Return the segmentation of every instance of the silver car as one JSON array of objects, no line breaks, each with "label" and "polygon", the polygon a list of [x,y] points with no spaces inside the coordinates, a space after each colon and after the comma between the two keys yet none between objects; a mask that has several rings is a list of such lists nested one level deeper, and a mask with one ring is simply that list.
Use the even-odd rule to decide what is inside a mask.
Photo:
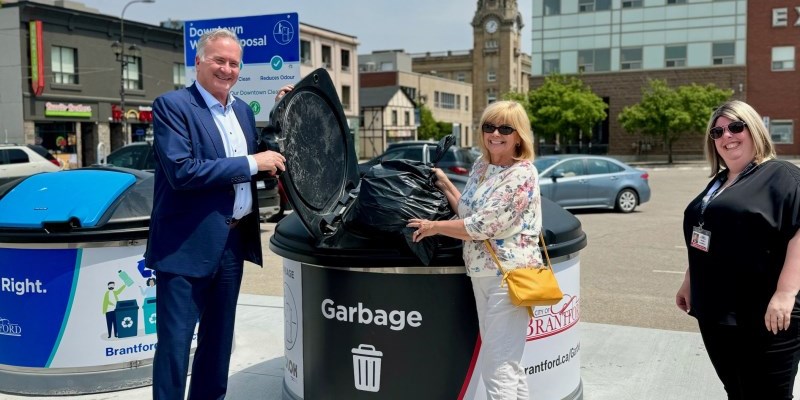
[{"label": "silver car", "polygon": [[538,156],[534,162],[540,175],[541,194],[564,208],[609,208],[624,213],[630,213],[639,205],[650,200],[651,193],[648,181],[649,176],[646,171],[637,169],[610,157],[585,155]]}]

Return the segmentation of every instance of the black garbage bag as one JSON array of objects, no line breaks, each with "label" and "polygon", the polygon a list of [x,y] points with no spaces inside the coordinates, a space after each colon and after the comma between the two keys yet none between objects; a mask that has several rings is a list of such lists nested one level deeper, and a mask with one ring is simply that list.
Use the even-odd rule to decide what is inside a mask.
[{"label": "black garbage bag", "polygon": [[397,159],[386,161],[373,167],[362,177],[356,199],[344,219],[346,225],[361,232],[404,236],[408,246],[424,265],[429,265],[434,255],[437,244],[437,237],[424,238],[420,243],[413,243],[412,236],[415,229],[405,227],[409,219],[416,218],[432,220],[450,220],[454,215],[445,196],[434,184],[435,177],[430,166],[418,161]]}]

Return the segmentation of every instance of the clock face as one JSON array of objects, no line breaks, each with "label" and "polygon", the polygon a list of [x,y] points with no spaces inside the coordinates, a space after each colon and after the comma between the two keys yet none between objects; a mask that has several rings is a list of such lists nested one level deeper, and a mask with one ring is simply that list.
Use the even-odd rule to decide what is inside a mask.
[{"label": "clock face", "polygon": [[497,20],[493,19],[489,19],[485,24],[485,28],[486,32],[491,33],[497,32],[498,24]]}]

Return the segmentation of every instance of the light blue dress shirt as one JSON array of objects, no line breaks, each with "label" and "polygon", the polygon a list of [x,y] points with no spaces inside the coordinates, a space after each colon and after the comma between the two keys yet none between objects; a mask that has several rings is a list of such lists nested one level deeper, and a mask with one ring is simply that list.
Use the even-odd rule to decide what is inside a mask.
[{"label": "light blue dress shirt", "polygon": [[[227,105],[223,106],[220,102],[197,82],[195,82],[199,91],[211,112],[212,116],[220,134],[224,146],[226,157],[247,157],[251,176],[258,172],[257,163],[252,155],[248,155],[246,139],[232,106],[236,100],[229,92]],[[250,182],[234,184],[235,196],[234,206],[232,217],[236,219],[242,219],[253,210],[253,203]]]}]

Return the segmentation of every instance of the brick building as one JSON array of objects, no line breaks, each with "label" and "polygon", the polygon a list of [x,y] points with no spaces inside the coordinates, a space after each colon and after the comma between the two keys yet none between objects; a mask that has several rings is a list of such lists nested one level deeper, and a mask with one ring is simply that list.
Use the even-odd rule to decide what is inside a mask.
[{"label": "brick building", "polygon": [[747,33],[749,45],[747,51],[747,67],[746,86],[747,100],[762,116],[767,124],[779,155],[800,155],[800,138],[795,140],[797,134],[794,128],[797,124],[800,117],[800,73],[797,69],[796,56],[797,49],[800,44],[800,1],[774,0],[772,1],[748,1],[747,22]]},{"label": "brick building", "polygon": [[[619,125],[618,116],[624,107],[640,102],[642,88],[647,86],[648,79],[663,79],[672,87],[693,83],[702,84],[712,83],[723,89],[733,89],[735,98],[747,99],[748,82],[747,69],[748,8],[747,0],[533,0],[532,32],[533,36],[533,64],[531,88],[539,87],[547,74],[554,73],[577,76],[608,104],[608,118],[596,127],[589,143],[600,147],[607,146],[607,152],[624,159],[638,160],[665,157],[666,150],[659,139],[625,132]],[[702,138],[698,135],[686,135],[672,146],[675,160],[702,158]]]}]

